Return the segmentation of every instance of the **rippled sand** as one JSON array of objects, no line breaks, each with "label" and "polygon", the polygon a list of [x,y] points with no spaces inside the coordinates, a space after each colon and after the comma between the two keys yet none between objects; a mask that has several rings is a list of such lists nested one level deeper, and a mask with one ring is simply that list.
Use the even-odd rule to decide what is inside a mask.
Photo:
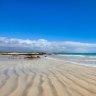
[{"label": "rippled sand", "polygon": [[48,59],[39,59],[37,60],[6,60],[0,61],[0,96],[96,96],[96,68],[93,68],[82,66],[66,63],[64,61]]}]

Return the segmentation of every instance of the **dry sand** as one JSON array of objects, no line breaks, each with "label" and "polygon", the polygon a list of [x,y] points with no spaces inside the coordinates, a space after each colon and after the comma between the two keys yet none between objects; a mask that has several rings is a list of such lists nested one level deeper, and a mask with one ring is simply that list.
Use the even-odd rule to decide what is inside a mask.
[{"label": "dry sand", "polygon": [[47,59],[39,59],[37,60],[6,60],[0,61],[0,96],[96,96],[96,68],[92,68],[78,65],[66,63],[64,61]]}]

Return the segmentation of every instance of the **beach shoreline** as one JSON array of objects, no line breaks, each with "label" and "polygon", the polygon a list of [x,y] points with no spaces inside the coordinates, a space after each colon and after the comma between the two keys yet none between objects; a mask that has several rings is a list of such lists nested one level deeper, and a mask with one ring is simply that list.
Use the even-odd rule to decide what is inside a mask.
[{"label": "beach shoreline", "polygon": [[61,60],[61,61],[57,59],[58,60],[47,59],[51,56],[47,57],[43,57],[39,59],[29,60],[18,59],[14,60],[14,59],[9,60],[9,59],[0,61],[0,96],[96,96],[96,68],[94,67],[90,67],[68,63]]},{"label": "beach shoreline", "polygon": [[52,55],[48,56],[48,59],[57,60],[63,61],[67,63],[75,64],[78,65],[76,64],[88,67],[96,67],[96,54],[95,56],[89,55],[85,56],[87,55],[61,55],[57,54],[59,55]]}]

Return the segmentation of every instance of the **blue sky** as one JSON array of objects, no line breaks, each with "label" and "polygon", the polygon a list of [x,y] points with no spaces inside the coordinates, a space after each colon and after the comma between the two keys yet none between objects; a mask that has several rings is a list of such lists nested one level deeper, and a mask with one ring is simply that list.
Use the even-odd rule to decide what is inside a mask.
[{"label": "blue sky", "polygon": [[9,38],[13,37],[15,38],[30,39],[35,40],[33,39],[38,39],[42,38],[46,39],[50,41],[63,41],[67,40],[72,41],[87,42],[91,42],[95,43],[96,41],[96,1],[94,0],[0,0],[0,36],[9,37]]},{"label": "blue sky", "polygon": [[[72,48],[74,51],[75,52],[96,52],[96,26],[96,0],[0,0],[0,45],[1,49],[0,50],[7,49],[5,48],[9,49],[7,50],[15,48],[14,51],[19,46],[24,47],[22,48],[26,49],[26,45],[29,46],[29,50],[31,46],[31,48],[32,50],[37,48],[38,49],[42,49],[41,46],[45,49],[42,50],[46,50],[47,49],[52,51],[55,47],[57,50],[56,50],[57,52],[59,48],[60,50],[58,51],[63,51],[63,50],[71,52]],[[54,45],[58,44],[57,45],[57,46]]]}]

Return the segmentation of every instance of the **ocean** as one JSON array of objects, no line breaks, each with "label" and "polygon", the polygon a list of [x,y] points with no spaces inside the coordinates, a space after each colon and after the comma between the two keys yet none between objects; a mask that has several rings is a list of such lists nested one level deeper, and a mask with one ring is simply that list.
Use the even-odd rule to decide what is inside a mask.
[{"label": "ocean", "polygon": [[87,66],[96,67],[96,53],[68,53],[64,54],[56,54],[55,57],[65,61],[68,62],[76,64],[84,65]]}]

